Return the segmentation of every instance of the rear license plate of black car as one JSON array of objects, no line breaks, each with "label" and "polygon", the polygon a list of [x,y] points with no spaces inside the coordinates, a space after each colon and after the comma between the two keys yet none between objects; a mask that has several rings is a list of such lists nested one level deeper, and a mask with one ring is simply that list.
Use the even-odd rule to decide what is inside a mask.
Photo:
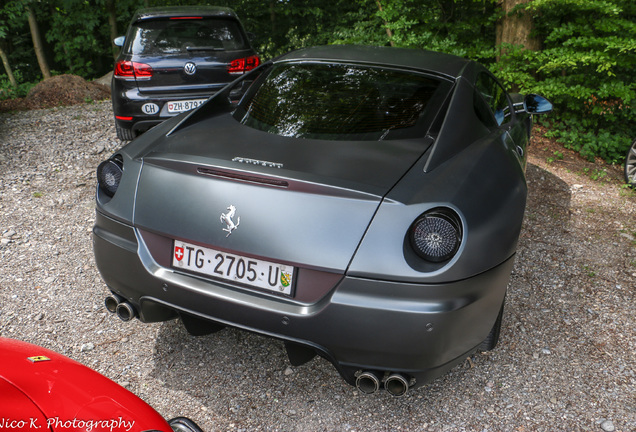
[{"label": "rear license plate of black car", "polygon": [[207,99],[199,99],[197,100],[172,101],[167,102],[168,108],[168,113],[179,113],[189,111],[203,104]]}]

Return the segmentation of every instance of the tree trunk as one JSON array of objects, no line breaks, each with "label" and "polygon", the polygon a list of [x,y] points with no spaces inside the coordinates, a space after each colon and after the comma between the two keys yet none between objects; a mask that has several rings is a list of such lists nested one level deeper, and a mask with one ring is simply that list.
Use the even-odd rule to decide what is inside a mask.
[{"label": "tree trunk", "polygon": [[43,46],[34,12],[32,6],[27,6],[28,18],[31,34],[35,51],[42,74],[45,79],[51,77],[50,70],[47,62],[45,56]]},{"label": "tree trunk", "polygon": [[276,33],[276,19],[275,6],[275,2],[270,0],[269,4],[270,22],[270,40],[273,38]]},{"label": "tree trunk", "polygon": [[114,60],[116,60],[118,56],[119,52],[119,47],[115,46],[113,40],[119,36],[117,26],[116,15],[115,0],[106,0],[106,9],[108,17],[110,31],[110,35],[112,51]]},{"label": "tree trunk", "polygon": [[[389,39],[390,46],[394,47],[393,35],[392,31],[387,21],[384,21],[384,23],[387,35]],[[376,0],[376,3],[379,10],[382,14],[383,10],[382,5],[381,6],[380,0]]]},{"label": "tree trunk", "polygon": [[501,4],[504,13],[502,19],[497,23],[496,36],[496,45],[501,46],[502,44],[521,45],[526,49],[536,51],[540,49],[540,41],[530,36],[533,29],[533,19],[530,13],[524,9],[514,10],[517,6],[529,3],[533,0],[503,0]]},{"label": "tree trunk", "polygon": [[2,60],[3,65],[10,82],[13,87],[17,87],[17,82],[12,72],[9,62],[8,58],[2,46],[2,43],[0,43],[0,57]]}]

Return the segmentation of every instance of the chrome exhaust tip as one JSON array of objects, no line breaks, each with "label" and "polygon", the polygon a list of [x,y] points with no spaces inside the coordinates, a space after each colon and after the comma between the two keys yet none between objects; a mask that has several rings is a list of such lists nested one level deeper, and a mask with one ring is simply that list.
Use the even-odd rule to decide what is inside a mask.
[{"label": "chrome exhaust tip", "polygon": [[115,294],[111,294],[106,297],[104,301],[105,306],[108,311],[112,313],[115,313],[117,309],[117,306],[121,303],[123,299]]},{"label": "chrome exhaust tip", "polygon": [[380,386],[380,380],[377,374],[373,372],[369,371],[365,371],[356,376],[356,388],[363,393],[368,394],[372,394],[379,390]]},{"label": "chrome exhaust tip", "polygon": [[137,313],[134,307],[128,302],[124,301],[119,303],[116,308],[116,314],[121,320],[125,322],[129,321],[137,316]]},{"label": "chrome exhaust tip", "polygon": [[384,386],[387,391],[392,395],[397,397],[404,396],[407,392],[409,388],[409,380],[404,376],[398,373],[394,373],[387,377],[384,382]]}]

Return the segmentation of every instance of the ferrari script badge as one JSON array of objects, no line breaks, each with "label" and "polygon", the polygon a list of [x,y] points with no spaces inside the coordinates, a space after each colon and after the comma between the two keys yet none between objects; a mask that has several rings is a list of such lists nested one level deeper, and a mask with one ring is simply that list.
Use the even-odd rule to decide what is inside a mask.
[{"label": "ferrari script badge", "polygon": [[240,223],[240,215],[238,218],[235,225],[233,218],[236,212],[236,208],[231,204],[227,209],[228,213],[224,214],[224,213],[221,214],[220,219],[221,223],[225,223],[227,227],[222,230],[228,233],[225,237],[229,237],[234,230],[237,229]]}]

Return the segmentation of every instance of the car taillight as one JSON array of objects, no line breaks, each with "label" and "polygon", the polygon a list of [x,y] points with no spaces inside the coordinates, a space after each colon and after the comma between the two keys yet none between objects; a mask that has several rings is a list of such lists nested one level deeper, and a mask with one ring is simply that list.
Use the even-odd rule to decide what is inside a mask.
[{"label": "car taillight", "polygon": [[228,68],[229,74],[241,74],[249,71],[259,66],[260,64],[260,58],[255,55],[249,57],[232,60]]},{"label": "car taillight", "polygon": [[447,208],[437,208],[429,211],[420,216],[411,226],[409,234],[411,244],[415,252],[422,258],[430,262],[437,263],[449,260],[455,255],[461,245],[462,235],[462,228],[459,216],[453,211]]},{"label": "car taillight", "polygon": [[147,79],[151,78],[153,74],[153,70],[151,66],[147,64],[135,62],[127,61],[120,61],[115,64],[114,76],[117,78],[132,80],[133,79]]},{"label": "car taillight", "polygon": [[119,186],[123,172],[123,158],[119,155],[114,155],[114,156],[100,164],[97,169],[97,180],[100,188],[107,196],[112,197],[114,196]]}]

